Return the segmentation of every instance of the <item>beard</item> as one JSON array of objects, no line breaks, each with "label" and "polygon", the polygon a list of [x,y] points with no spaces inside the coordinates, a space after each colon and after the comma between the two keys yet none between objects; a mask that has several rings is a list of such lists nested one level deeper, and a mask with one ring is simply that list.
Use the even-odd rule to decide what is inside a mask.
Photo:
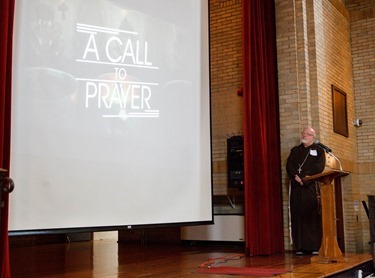
[{"label": "beard", "polygon": [[308,141],[307,139],[301,139],[301,143],[305,144],[309,142]]}]

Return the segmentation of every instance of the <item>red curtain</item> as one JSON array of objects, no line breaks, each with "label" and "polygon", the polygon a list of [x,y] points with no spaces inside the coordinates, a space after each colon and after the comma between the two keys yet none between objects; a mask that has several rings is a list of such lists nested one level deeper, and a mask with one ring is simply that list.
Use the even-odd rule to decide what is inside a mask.
[{"label": "red curtain", "polygon": [[[14,0],[0,0],[0,39],[1,43],[0,52],[0,120],[0,168],[9,169],[10,147],[10,118],[11,90],[12,54],[12,37],[13,29],[14,7]],[[1,210],[0,237],[0,277],[5,278],[11,277],[10,272],[9,250],[8,231],[8,213],[9,197],[8,193],[3,192],[2,197],[3,195],[4,206]]]},{"label": "red curtain", "polygon": [[243,29],[243,56],[244,122],[244,138],[245,208],[245,222],[246,232],[245,237],[247,256],[260,255],[268,255],[284,251],[282,215],[281,171],[279,130],[276,49],[274,0],[242,0]]}]

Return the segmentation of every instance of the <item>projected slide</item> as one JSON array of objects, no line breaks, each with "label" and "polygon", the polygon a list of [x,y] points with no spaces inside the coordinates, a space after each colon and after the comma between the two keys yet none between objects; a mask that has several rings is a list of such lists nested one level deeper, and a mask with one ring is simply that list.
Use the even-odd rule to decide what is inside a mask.
[{"label": "projected slide", "polygon": [[10,174],[17,187],[10,197],[9,230],[15,234],[25,232],[36,233],[47,230],[91,228],[90,229],[122,227],[131,228],[138,226],[160,224],[175,224],[212,221],[212,207],[208,28],[208,1],[192,0],[32,0],[16,0],[13,59],[12,131]]}]

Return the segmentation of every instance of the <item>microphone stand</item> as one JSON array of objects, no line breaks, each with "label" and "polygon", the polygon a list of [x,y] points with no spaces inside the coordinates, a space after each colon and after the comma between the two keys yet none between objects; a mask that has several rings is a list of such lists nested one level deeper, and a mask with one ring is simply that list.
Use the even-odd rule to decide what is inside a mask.
[{"label": "microphone stand", "polygon": [[3,198],[3,193],[8,193],[12,192],[14,188],[14,184],[13,180],[8,177],[5,176],[5,173],[8,172],[4,169],[0,168],[0,229],[1,227],[1,218],[2,210],[5,204],[2,198]]},{"label": "microphone stand", "polygon": [[340,161],[332,152],[326,151],[328,154],[334,158],[335,158],[335,160],[339,163],[340,171],[343,171],[342,166]]},{"label": "microphone stand", "polygon": [[314,143],[320,146],[331,156],[339,163],[340,171],[344,171],[342,169],[342,166],[340,160],[333,154],[331,149],[320,142],[318,142],[320,141],[316,139],[315,138]]}]

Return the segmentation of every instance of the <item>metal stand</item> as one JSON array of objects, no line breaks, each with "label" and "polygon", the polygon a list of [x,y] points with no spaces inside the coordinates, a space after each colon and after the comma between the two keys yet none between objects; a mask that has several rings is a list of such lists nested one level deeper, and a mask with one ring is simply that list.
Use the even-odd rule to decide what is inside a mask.
[{"label": "metal stand", "polygon": [[373,257],[373,266],[375,269],[375,195],[368,195],[368,208],[366,211],[368,217],[370,222],[370,239],[371,249]]},{"label": "metal stand", "polygon": [[5,204],[3,200],[3,193],[10,193],[12,192],[14,188],[14,181],[5,175],[7,171],[7,170],[0,168],[0,227],[1,225],[1,220],[2,210]]}]

